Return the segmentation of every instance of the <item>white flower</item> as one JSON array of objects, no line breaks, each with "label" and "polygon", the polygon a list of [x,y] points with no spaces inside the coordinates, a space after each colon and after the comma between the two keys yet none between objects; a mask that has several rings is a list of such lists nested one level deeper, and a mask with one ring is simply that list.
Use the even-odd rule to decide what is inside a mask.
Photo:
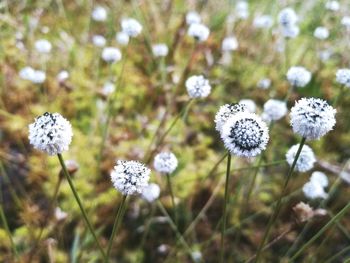
[{"label": "white flower", "polygon": [[193,11],[189,11],[186,15],[186,21],[187,25],[195,24],[199,24],[201,22],[201,18],[199,14],[197,12]]},{"label": "white flower", "polygon": [[270,88],[271,84],[271,80],[267,78],[265,78],[260,80],[259,81],[257,85],[259,87],[257,88],[266,89]]},{"label": "white flower", "polygon": [[315,37],[321,40],[327,39],[329,36],[329,30],[327,28],[323,27],[317,27],[314,32],[314,37]]},{"label": "white flower", "polygon": [[202,260],[202,253],[199,251],[193,251],[191,254],[191,256],[193,260],[193,261],[197,263],[197,262],[201,262]]},{"label": "white flower", "polygon": [[154,202],[155,200],[159,198],[160,193],[160,189],[159,185],[158,185],[154,183],[150,183],[149,185],[143,188],[141,195],[141,197],[145,200],[150,203]]},{"label": "white flower", "polygon": [[152,46],[152,51],[154,56],[157,57],[163,57],[167,56],[168,52],[168,48],[166,44],[162,43],[158,43],[160,44],[156,44]]},{"label": "white flower", "polygon": [[335,118],[336,110],[325,101],[321,99],[315,98],[303,98],[295,103],[294,107],[292,107],[290,115],[291,120],[291,124],[293,131],[301,136],[311,140],[318,139],[323,136],[331,130],[332,130],[336,122]]},{"label": "white flower", "polygon": [[279,24],[283,27],[290,27],[295,25],[298,21],[298,17],[295,12],[292,8],[283,8],[279,13],[278,18]]},{"label": "white flower", "polygon": [[330,49],[325,49],[327,50],[322,50],[318,52],[318,56],[321,60],[322,61],[324,62],[329,60],[333,54],[333,51]]},{"label": "white flower", "polygon": [[126,46],[129,42],[129,35],[124,32],[118,32],[116,35],[116,39],[117,43],[123,46]]},{"label": "white flower", "polygon": [[102,59],[107,62],[112,63],[117,62],[121,60],[122,55],[119,49],[118,48],[110,47],[105,47],[102,52]]},{"label": "white flower", "polygon": [[[311,148],[307,145],[303,145],[303,147],[301,151],[298,159],[295,166],[295,170],[300,172],[304,172],[308,171],[312,169],[316,160],[315,156]],[[299,144],[293,146],[287,151],[286,156],[287,163],[291,166],[292,166],[294,160],[298,150],[299,146]]]},{"label": "white flower", "polygon": [[56,77],[59,82],[62,82],[69,78],[69,73],[65,70],[63,70],[59,72]]},{"label": "white flower", "polygon": [[207,97],[210,93],[211,91],[211,87],[208,80],[206,79],[201,75],[196,75],[189,77],[186,81],[185,85],[188,93],[191,98],[203,98]]},{"label": "white flower", "polygon": [[135,37],[139,35],[140,34],[142,30],[142,26],[136,19],[130,18],[125,18],[127,19],[122,19],[121,23],[122,31],[128,35],[130,37]]},{"label": "white flower", "polygon": [[40,39],[35,42],[35,49],[40,53],[50,53],[51,49],[52,49],[52,45],[51,44],[48,40],[44,39]]},{"label": "white flower", "polygon": [[178,161],[176,157],[173,153],[169,152],[162,152],[158,154],[157,154],[154,159],[154,166],[155,170],[161,173],[170,174],[174,172],[178,165]]},{"label": "white flower", "polygon": [[244,20],[248,18],[249,15],[248,4],[246,1],[238,1],[235,7],[235,10],[237,17]]},{"label": "white flower", "polygon": [[294,38],[298,36],[300,31],[299,27],[295,25],[291,25],[293,26],[286,27],[282,27],[282,35],[286,38]]},{"label": "white flower", "polygon": [[265,149],[269,139],[268,129],[265,123],[261,119],[260,117],[253,113],[243,112],[239,112],[228,119],[222,128],[221,137],[224,143],[225,147],[229,150],[231,154],[239,156],[248,157],[253,157],[261,153]]},{"label": "white flower", "polygon": [[231,36],[229,37],[227,37],[223,40],[222,45],[222,51],[227,52],[236,50],[238,47],[238,42],[236,38],[237,37]]},{"label": "white flower", "polygon": [[350,29],[350,16],[344,16],[341,20],[341,24],[348,29]]},{"label": "white flower", "polygon": [[197,41],[202,42],[207,40],[209,36],[210,32],[210,30],[206,26],[202,24],[194,23],[195,24],[191,24],[188,30],[188,35],[195,38]]},{"label": "white flower", "polygon": [[72,128],[70,122],[63,117],[58,113],[49,113],[47,112],[35,119],[34,123],[29,125],[29,141],[32,146],[36,149],[43,151],[50,155],[54,155],[62,153],[63,151],[67,151],[72,140],[73,133]]},{"label": "white flower", "polygon": [[98,6],[94,8],[92,12],[92,19],[96,21],[101,22],[105,21],[107,18],[107,13],[106,9],[100,6]]},{"label": "white flower", "polygon": [[264,28],[268,29],[269,28],[273,25],[273,21],[271,17],[272,16],[266,15],[256,16],[253,22],[253,26],[256,28]]},{"label": "white flower", "polygon": [[325,5],[325,8],[331,11],[338,11],[340,9],[340,5],[338,1],[327,1]]},{"label": "white flower", "polygon": [[60,207],[56,207],[55,212],[55,217],[57,221],[61,221],[67,218],[68,214],[69,213],[64,212]]},{"label": "white flower", "polygon": [[26,80],[30,80],[32,79],[34,74],[35,74],[35,70],[32,68],[28,66],[27,66],[23,68],[19,71],[19,75],[22,79]]},{"label": "white flower", "polygon": [[349,88],[350,88],[350,69],[342,68],[344,69],[341,69],[337,70],[336,75],[336,81],[340,84],[344,85]]},{"label": "white flower", "polygon": [[239,101],[239,104],[241,104],[245,106],[248,112],[253,113],[255,113],[256,109],[256,105],[254,101],[250,99],[243,99]]},{"label": "white flower", "polygon": [[294,66],[289,69],[287,73],[287,79],[292,86],[295,87],[304,87],[310,82],[311,78],[311,72],[307,70],[303,67],[299,66]]},{"label": "white flower", "polygon": [[150,169],[143,164],[137,161],[124,161],[118,160],[116,165],[111,173],[111,180],[115,188],[119,191],[124,195],[134,195],[132,194],[142,193],[142,191],[148,184],[150,176]]},{"label": "white flower", "polygon": [[314,171],[311,176],[310,181],[310,182],[321,185],[324,188],[328,186],[328,179],[327,175],[322,172],[318,171]]},{"label": "white flower", "polygon": [[102,92],[104,95],[108,96],[108,95],[113,93],[114,92],[116,88],[114,84],[110,82],[106,82],[103,87]]},{"label": "white flower", "polygon": [[303,190],[304,195],[309,199],[315,199],[320,198],[325,199],[329,196],[328,195],[324,190],[324,189],[321,185],[313,183],[314,182],[308,181],[310,182],[305,183],[302,190]]},{"label": "white flower", "polygon": [[216,126],[215,129],[220,132],[222,131],[222,127],[230,117],[234,115],[239,112],[243,112],[248,110],[247,109],[245,105],[241,104],[226,104],[222,106],[221,106],[218,112],[216,113],[214,123],[215,121]]},{"label": "white flower", "polygon": [[106,39],[101,35],[95,35],[92,37],[92,41],[94,45],[98,47],[101,47],[105,46],[106,43]]},{"label": "white flower", "polygon": [[273,99],[269,99],[264,105],[264,113],[267,117],[269,122],[270,121],[276,121],[282,118],[286,115],[288,111],[287,107],[286,102],[278,100]]}]

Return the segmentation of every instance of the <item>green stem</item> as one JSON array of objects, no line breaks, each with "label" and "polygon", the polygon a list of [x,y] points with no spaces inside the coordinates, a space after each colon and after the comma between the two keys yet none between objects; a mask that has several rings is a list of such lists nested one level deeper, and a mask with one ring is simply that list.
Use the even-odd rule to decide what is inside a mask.
[{"label": "green stem", "polygon": [[349,251],[350,251],[350,246],[347,246],[340,251],[328,259],[323,263],[327,263],[336,262],[338,261],[334,261],[343,254]]},{"label": "green stem", "polygon": [[109,241],[106,255],[105,262],[108,263],[111,250],[114,239],[119,226],[122,218],[124,214],[126,206],[127,195],[124,195],[121,203],[117,212],[114,223],[111,236]]},{"label": "green stem", "polygon": [[334,108],[335,106],[336,108],[341,100],[342,95],[343,96],[345,89],[345,85],[342,85],[339,91],[332,104],[333,104]]},{"label": "green stem", "polygon": [[268,240],[269,234],[271,229],[279,214],[281,207],[282,203],[282,199],[284,196],[287,189],[288,184],[290,180],[299,157],[306,140],[307,139],[303,137],[299,145],[299,147],[294,159],[294,160],[288,172],[287,177],[284,184],[283,189],[279,198],[277,202],[276,207],[273,214],[270,218],[262,240],[258,248],[257,255],[255,259],[255,262],[259,262],[262,250],[265,244],[265,241]]},{"label": "green stem", "polygon": [[150,229],[153,219],[154,216],[156,211],[154,203],[152,203],[151,206],[151,210],[147,224],[146,224],[144,233],[142,237],[141,243],[141,247],[142,249],[144,245],[150,230]]},{"label": "green stem", "polygon": [[88,227],[95,240],[95,242],[97,245],[104,259],[108,259],[106,257],[106,255],[100,243],[99,242],[97,237],[89,220],[86,213],[79,196],[76,190],[70,175],[67,169],[62,156],[61,154],[57,154],[58,158],[62,168],[64,174],[69,184],[77,203],[78,203],[80,209],[86,223],[86,224]]},{"label": "green stem", "polygon": [[175,197],[174,195],[172,186],[171,181],[170,174],[167,173],[166,176],[167,180],[167,184],[170,196],[171,196],[172,205],[173,207],[175,222],[176,226],[178,225],[178,221],[176,205],[175,201]]},{"label": "green stem", "polygon": [[224,202],[223,218],[222,225],[221,236],[220,255],[220,262],[223,263],[224,261],[224,240],[226,228],[227,209],[228,198],[229,194],[228,191],[229,183],[229,179],[231,164],[231,155],[232,154],[228,153],[227,160],[226,179],[225,185]]},{"label": "green stem", "polygon": [[16,247],[16,246],[12,237],[11,232],[9,228],[5,214],[3,210],[3,207],[1,203],[0,206],[0,214],[1,220],[2,222],[9,239],[11,244],[12,249],[17,260],[18,260],[18,253]]}]

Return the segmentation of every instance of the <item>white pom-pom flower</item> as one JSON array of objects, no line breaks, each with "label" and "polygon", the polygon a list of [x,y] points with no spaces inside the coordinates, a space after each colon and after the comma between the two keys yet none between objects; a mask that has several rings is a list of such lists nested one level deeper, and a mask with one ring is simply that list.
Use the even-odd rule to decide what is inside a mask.
[{"label": "white pom-pom flower", "polygon": [[295,25],[291,25],[293,26],[283,27],[282,28],[282,35],[286,38],[295,38],[299,35],[300,31],[299,27]]},{"label": "white pom-pom flower", "polygon": [[129,41],[129,35],[124,32],[118,32],[116,35],[116,39],[117,43],[123,46],[124,46],[128,45]]},{"label": "white pom-pom flower", "polygon": [[271,17],[272,16],[266,15],[256,16],[253,22],[253,26],[256,28],[264,28],[268,29],[269,28],[273,25],[273,21]]},{"label": "white pom-pom flower", "polygon": [[241,104],[245,106],[248,112],[253,113],[257,112],[256,111],[256,107],[257,109],[255,102],[253,100],[249,99],[243,99],[239,101],[239,104]]},{"label": "white pom-pom flower", "polygon": [[292,8],[285,8],[280,11],[278,17],[279,24],[283,27],[290,27],[295,25],[298,21],[298,17],[295,12]]},{"label": "white pom-pom flower", "polygon": [[142,198],[148,202],[151,203],[158,199],[160,194],[160,189],[159,185],[154,183],[150,183],[150,184],[143,188],[141,195]]},{"label": "white pom-pom flower", "polygon": [[325,5],[325,7],[327,10],[334,11],[338,11],[340,9],[340,5],[338,1],[332,0],[331,1],[327,1]]},{"label": "white pom-pom flower", "polygon": [[266,78],[259,80],[258,85],[257,83],[258,88],[263,89],[269,89],[271,85],[271,80],[269,78]]},{"label": "white pom-pom flower", "polygon": [[273,99],[269,99],[264,105],[264,114],[267,118],[268,121],[276,121],[282,118],[286,115],[288,111],[287,107],[286,102],[278,100]]},{"label": "white pom-pom flower", "polygon": [[19,71],[19,74],[20,78],[24,79],[25,80],[30,80],[32,79],[34,74],[35,74],[35,70],[31,67],[27,66],[23,68]]},{"label": "white pom-pom flower", "polygon": [[193,11],[189,11],[186,15],[186,21],[187,25],[195,24],[199,24],[201,22],[201,18],[199,14],[197,12]]},{"label": "white pom-pom flower", "polygon": [[69,78],[69,74],[68,71],[64,70],[63,70],[59,72],[56,77],[59,82],[62,82],[68,79]]},{"label": "white pom-pom flower", "polygon": [[116,90],[116,86],[111,82],[106,82],[103,86],[102,93],[106,96],[107,96],[111,94]]},{"label": "white pom-pom flower", "polygon": [[122,19],[121,23],[122,31],[128,35],[130,37],[135,37],[139,35],[140,34],[142,30],[142,26],[136,19],[130,18],[125,18],[127,19]]},{"label": "white pom-pom flower", "polygon": [[154,159],[154,166],[155,170],[161,173],[170,174],[174,172],[178,165],[178,161],[175,155],[171,152],[161,152],[156,155]]},{"label": "white pom-pom flower", "polygon": [[91,15],[93,20],[95,21],[102,22],[106,20],[107,18],[107,12],[105,8],[100,6],[98,6],[94,8]]},{"label": "white pom-pom flower", "polygon": [[220,132],[222,131],[222,127],[226,122],[229,118],[236,114],[240,112],[248,111],[245,105],[241,104],[226,104],[222,106],[221,106],[219,110],[216,114],[215,116],[215,120],[214,120],[216,125],[215,129]]},{"label": "white pom-pom flower", "polygon": [[229,37],[227,37],[223,40],[222,45],[222,51],[227,52],[228,52],[232,51],[237,50],[238,46],[238,42],[236,38],[237,37],[231,36]]},{"label": "white pom-pom flower", "polygon": [[197,41],[202,42],[207,40],[209,36],[210,32],[209,28],[202,24],[196,23],[192,23],[194,24],[191,24],[188,30],[188,35],[196,39]]},{"label": "white pom-pom flower", "polygon": [[[295,170],[299,172],[305,172],[311,170],[314,166],[315,161],[316,163],[316,159],[314,154],[311,148],[307,145],[303,145],[303,147],[301,151],[298,159],[295,166]],[[288,151],[287,150],[286,157],[287,162],[291,167],[293,163],[296,155],[299,148],[299,144],[292,146]]]},{"label": "white pom-pom flower", "polygon": [[310,72],[303,67],[299,66],[294,66],[289,69],[287,73],[287,79],[290,84],[291,85],[295,87],[304,87],[310,82],[311,78],[311,72]]},{"label": "white pom-pom flower", "polygon": [[313,181],[308,181],[310,182],[305,183],[302,189],[305,196],[309,199],[318,199],[316,198],[326,199],[328,196],[328,194],[327,194],[322,186],[316,183],[311,182]]},{"label": "white pom-pom flower", "polygon": [[52,49],[52,45],[51,44],[48,40],[44,39],[40,39],[35,42],[35,49],[40,53],[50,53],[51,49]]},{"label": "white pom-pom flower", "polygon": [[340,84],[344,85],[349,88],[350,88],[350,69],[343,68],[345,69],[341,69],[337,70],[336,75],[336,81]]},{"label": "white pom-pom flower", "polygon": [[341,20],[341,24],[347,29],[349,30],[350,28],[350,16],[344,16]]},{"label": "white pom-pom flower", "polygon": [[327,28],[323,27],[317,27],[314,32],[314,37],[315,37],[321,40],[327,39],[329,36],[329,30]]},{"label": "white pom-pom flower", "polygon": [[336,110],[325,101],[321,99],[315,98],[303,98],[298,101],[294,105],[291,110],[290,116],[291,120],[291,125],[294,132],[307,139],[312,140],[318,139],[323,136],[331,130],[332,130],[336,122],[335,118]]},{"label": "white pom-pom flower", "polygon": [[106,39],[101,35],[94,35],[92,38],[92,40],[93,44],[97,47],[102,47],[106,45]]},{"label": "white pom-pom flower", "polygon": [[58,113],[50,113],[46,112],[41,116],[37,117],[33,123],[29,125],[29,142],[34,148],[44,152],[50,155],[54,155],[62,153],[63,151],[67,151],[72,140],[73,133],[72,128],[70,122],[63,117]]},{"label": "white pom-pom flower", "polygon": [[321,185],[323,188],[327,187],[329,183],[327,175],[322,172],[318,171],[314,171],[316,172],[313,172],[310,178],[310,182]]},{"label": "white pom-pom flower", "polygon": [[188,93],[191,98],[203,98],[207,97],[210,93],[211,91],[211,87],[208,80],[206,79],[201,75],[196,75],[189,77],[186,81],[185,85]]},{"label": "white pom-pom flower", "polygon": [[222,128],[221,137],[224,143],[225,147],[229,150],[231,154],[244,157],[253,157],[261,153],[265,149],[269,139],[268,129],[265,123],[261,119],[260,117],[253,113],[243,112],[239,112],[228,119]]},{"label": "white pom-pom flower", "polygon": [[124,195],[129,195],[138,194],[142,193],[142,191],[148,184],[150,176],[150,169],[143,164],[137,161],[126,161],[118,160],[116,165],[111,173],[111,180],[114,187]]},{"label": "white pom-pom flower", "polygon": [[156,44],[152,46],[152,52],[155,57],[163,57],[167,56],[168,52],[168,48],[166,44],[162,43],[158,43],[160,44]]},{"label": "white pom-pom flower", "polygon": [[107,47],[103,49],[102,54],[102,59],[107,62],[110,63],[112,63],[120,61],[122,57],[122,55],[119,49],[117,48],[111,47]]},{"label": "white pom-pom flower", "polygon": [[247,2],[245,1],[238,1],[235,7],[235,12],[238,18],[245,20],[246,19],[249,17],[249,7]]}]

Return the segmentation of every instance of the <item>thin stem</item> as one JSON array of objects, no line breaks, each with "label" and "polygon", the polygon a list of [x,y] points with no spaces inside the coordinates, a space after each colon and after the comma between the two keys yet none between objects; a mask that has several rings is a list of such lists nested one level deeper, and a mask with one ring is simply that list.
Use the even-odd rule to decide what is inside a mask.
[{"label": "thin stem", "polygon": [[6,233],[7,234],[11,244],[12,249],[17,260],[18,260],[18,253],[16,247],[16,246],[12,237],[11,232],[9,228],[5,214],[3,208],[2,204],[0,204],[0,214],[1,220],[5,229]]},{"label": "thin stem", "polygon": [[117,231],[124,213],[126,206],[127,195],[123,195],[123,198],[116,215],[113,227],[112,232],[108,245],[105,261],[107,263],[109,262],[109,258],[113,242]]},{"label": "thin stem", "polygon": [[335,260],[343,254],[349,251],[350,251],[350,246],[347,246],[340,251],[325,261],[324,263],[327,263],[336,262]]},{"label": "thin stem", "polygon": [[153,219],[155,213],[156,211],[155,206],[152,202],[151,206],[151,210],[148,221],[146,224],[144,233],[142,237],[141,243],[141,247],[142,249],[144,245],[150,230],[150,229]]},{"label": "thin stem", "polygon": [[259,246],[255,260],[255,262],[259,262],[259,259],[266,240],[268,240],[269,234],[271,229],[279,214],[281,207],[282,203],[282,199],[284,196],[287,189],[288,184],[290,180],[299,157],[306,140],[307,139],[303,137],[299,145],[299,147],[294,159],[294,160],[288,172],[286,180],[284,184],[283,189],[279,198],[277,202],[276,207],[273,214],[270,218],[266,229],[262,240]]},{"label": "thin stem", "polygon": [[221,236],[220,255],[220,262],[223,263],[224,261],[224,240],[226,228],[227,208],[228,198],[229,194],[228,191],[229,183],[229,179],[231,164],[231,155],[232,154],[228,153],[227,160],[226,179],[225,185],[224,202],[224,206],[222,224]]},{"label": "thin stem", "polygon": [[85,210],[83,206],[79,196],[76,190],[70,175],[65,165],[63,158],[61,154],[57,154],[58,158],[62,168],[64,174],[69,184],[77,203],[78,203],[80,209],[86,223],[86,224],[88,227],[95,240],[96,245],[97,244],[102,256],[106,261],[106,255],[100,243],[99,242],[97,237],[90,222],[88,218]]},{"label": "thin stem", "polygon": [[174,213],[174,216],[175,220],[174,220],[176,225],[178,225],[177,209],[176,208],[175,197],[174,195],[172,186],[171,181],[170,174],[167,173],[166,175],[167,181],[168,190],[171,197],[172,204]]},{"label": "thin stem", "polygon": [[247,208],[248,206],[251,194],[254,188],[257,177],[258,174],[261,166],[260,166],[263,159],[263,154],[261,154],[258,159],[254,174],[250,184],[248,190],[246,198],[245,206],[243,207]]},{"label": "thin stem", "polygon": [[339,91],[332,104],[333,104],[334,107],[337,107],[341,100],[341,96],[342,97],[345,90],[345,85],[342,85],[340,89],[339,90]]}]

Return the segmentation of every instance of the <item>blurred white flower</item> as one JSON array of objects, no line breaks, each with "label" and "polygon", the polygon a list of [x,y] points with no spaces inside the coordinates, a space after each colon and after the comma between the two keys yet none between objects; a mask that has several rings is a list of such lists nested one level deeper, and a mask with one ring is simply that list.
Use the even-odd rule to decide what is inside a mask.
[{"label": "blurred white flower", "polygon": [[35,73],[35,70],[32,68],[28,66],[27,66],[23,68],[19,71],[19,74],[20,78],[24,79],[25,80],[30,80],[30,81],[32,80]]},{"label": "blurred white flower", "polygon": [[159,185],[158,185],[154,183],[150,183],[149,185],[143,188],[141,195],[142,199],[146,200],[147,202],[151,203],[158,199],[160,194],[160,189]]},{"label": "blurred white flower", "polygon": [[203,77],[202,75],[196,75],[189,77],[186,81],[185,85],[189,96],[192,98],[203,98],[207,97],[210,93],[211,91],[211,87],[208,80]]},{"label": "blurred white flower", "polygon": [[124,46],[128,45],[129,41],[129,35],[124,32],[118,32],[116,35],[116,39],[117,43],[123,46]]},{"label": "blurred white flower", "polygon": [[314,171],[311,176],[310,178],[310,182],[321,185],[323,188],[327,187],[329,183],[327,175],[322,172],[318,171]]},{"label": "blurred white flower", "polygon": [[256,28],[265,28],[267,29],[272,27],[273,23],[272,17],[268,15],[266,15],[256,16],[253,22],[253,26]]},{"label": "blurred white flower", "polygon": [[238,47],[238,42],[236,38],[237,37],[232,36],[224,38],[223,42],[222,43],[222,51],[227,52],[233,51],[237,49]]},{"label": "blurred white flower", "polygon": [[340,9],[340,5],[338,1],[327,1],[325,5],[325,7],[327,10],[334,11],[338,11]]},{"label": "blurred white flower", "polygon": [[51,49],[52,49],[52,45],[51,44],[48,40],[44,39],[40,39],[35,42],[35,49],[40,53],[50,53]]},{"label": "blurred white flower", "polygon": [[154,56],[157,57],[163,57],[167,56],[168,52],[168,48],[166,44],[162,43],[158,43],[160,44],[156,44],[152,46],[152,51]]},{"label": "blurred white flower", "polygon": [[269,78],[265,78],[260,80],[259,81],[257,85],[258,88],[263,89],[269,89],[271,85],[271,80]]},{"label": "blurred white flower", "polygon": [[241,104],[226,104],[222,106],[221,106],[218,112],[216,113],[214,123],[215,121],[216,126],[215,129],[220,132],[222,131],[222,127],[230,117],[238,113],[238,112],[242,112],[247,111],[247,109],[245,105]]},{"label": "blurred white flower", "polygon": [[350,16],[344,16],[341,20],[341,24],[349,30],[350,28]]},{"label": "blurred white flower", "polygon": [[62,82],[69,78],[69,73],[65,70],[60,71],[57,75],[56,78],[59,82]]},{"label": "blurred white flower", "polygon": [[295,26],[295,25],[298,21],[298,17],[295,12],[292,8],[284,8],[279,12],[278,17],[279,24],[283,27],[290,27]]},{"label": "blurred white flower", "polygon": [[329,32],[327,28],[323,27],[317,27],[314,32],[314,37],[315,37],[321,40],[327,39],[329,36]]},{"label": "blurred white flower", "polygon": [[[307,145],[303,145],[303,147],[301,151],[298,159],[295,166],[295,170],[299,172],[305,172],[311,170],[314,166],[315,161],[316,163],[316,159],[314,154],[311,148]],[[291,167],[293,163],[299,147],[299,144],[293,146],[287,151],[286,156],[287,163],[288,163]]]},{"label": "blurred white flower", "polygon": [[209,36],[210,32],[209,28],[202,24],[192,23],[194,24],[191,24],[188,30],[188,35],[195,38],[197,41],[202,42],[207,40]]},{"label": "blurred white flower", "polygon": [[200,262],[202,262],[202,253],[199,251],[193,251],[191,254],[191,256],[193,260],[195,263]]},{"label": "blurred white flower", "polygon": [[322,186],[316,183],[313,183],[312,181],[308,181],[310,182],[305,183],[302,189],[305,196],[306,197],[309,199],[315,199],[319,198],[326,199],[328,196],[328,194],[327,194]]},{"label": "blurred white flower", "polygon": [[94,45],[98,47],[101,47],[105,46],[106,43],[106,39],[101,35],[95,35],[92,37],[92,41]]},{"label": "blurred white flower", "polygon": [[264,105],[264,112],[263,112],[267,118],[267,121],[276,121],[282,118],[286,115],[288,111],[287,107],[286,102],[278,100],[273,99],[269,99]]},{"label": "blurred white flower", "polygon": [[295,25],[287,27],[282,27],[282,35],[286,38],[294,38],[298,36],[300,31],[299,27]]},{"label": "blurred white flower", "polygon": [[251,113],[255,113],[256,109],[256,105],[254,101],[250,99],[243,99],[239,101],[239,104],[244,105],[246,107],[247,111]]},{"label": "blurred white flower", "polygon": [[55,212],[55,217],[57,221],[61,221],[67,218],[68,214],[69,213],[64,212],[60,207],[56,207]]},{"label": "blurred white flower", "polygon": [[178,165],[178,161],[175,155],[171,152],[161,152],[156,155],[154,159],[154,166],[155,170],[161,173],[170,174],[174,172]]},{"label": "blurred white flower", "polygon": [[348,88],[350,88],[350,69],[344,68],[342,69],[338,69],[336,73],[336,81],[340,84],[344,85]]},{"label": "blurred white flower", "polygon": [[116,88],[114,84],[110,82],[106,82],[103,87],[102,92],[105,96],[107,96],[111,94],[115,91]]},{"label": "blurred white flower", "polygon": [[35,70],[33,75],[31,81],[36,84],[40,84],[44,82],[46,79],[46,73],[43,71],[39,70]]},{"label": "blurred white flower", "polygon": [[235,8],[235,12],[237,17],[244,20],[248,18],[249,16],[249,9],[248,2],[244,1],[238,1],[236,4]]},{"label": "blurred white flower", "polygon": [[105,8],[101,6],[98,6],[94,8],[91,15],[93,20],[96,21],[101,22],[106,21],[107,17],[107,12]]},{"label": "blurred white flower", "polygon": [[107,62],[110,63],[112,63],[120,61],[122,57],[122,55],[119,49],[118,48],[110,47],[105,47],[102,52],[102,59]]},{"label": "blurred white flower", "polygon": [[303,67],[299,66],[294,66],[289,69],[287,73],[287,79],[289,82],[291,86],[296,87],[300,87],[300,88],[304,87],[310,82],[311,78],[311,72],[307,70]]},{"label": "blurred white flower", "polygon": [[333,54],[333,51],[330,49],[325,49],[327,50],[322,50],[318,52],[318,57],[319,57],[321,61],[325,62],[329,60]]},{"label": "blurred white flower", "polygon": [[125,18],[127,19],[122,19],[121,23],[122,31],[128,35],[130,37],[135,37],[139,35],[140,34],[142,30],[142,26],[136,19],[130,18]]},{"label": "blurred white flower", "polygon": [[186,21],[187,25],[195,24],[199,24],[201,22],[201,18],[199,14],[197,12],[193,11],[189,11],[186,15]]}]

